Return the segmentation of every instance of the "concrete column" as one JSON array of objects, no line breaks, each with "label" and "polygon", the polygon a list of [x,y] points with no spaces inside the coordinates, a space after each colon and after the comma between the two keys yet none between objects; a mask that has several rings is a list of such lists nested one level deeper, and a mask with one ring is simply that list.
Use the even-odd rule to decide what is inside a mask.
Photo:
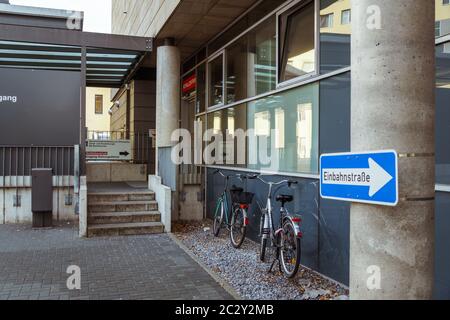
[{"label": "concrete column", "polygon": [[[350,261],[350,299],[428,299],[432,297],[434,266],[434,227],[435,147],[434,132],[435,104],[434,91],[435,77],[434,22],[435,6],[433,0],[352,0],[352,151],[395,149],[399,154],[399,179],[400,203],[394,208],[352,203],[351,214]],[[376,283],[379,274],[381,278],[379,290]]]},{"label": "concrete column", "polygon": [[175,145],[171,140],[171,136],[173,131],[179,128],[180,98],[180,53],[178,48],[172,45],[172,41],[168,41],[162,46],[158,47],[157,52],[157,73],[156,116],[156,145],[157,149],[156,162],[156,175],[159,175],[158,155],[162,148],[171,147]]}]

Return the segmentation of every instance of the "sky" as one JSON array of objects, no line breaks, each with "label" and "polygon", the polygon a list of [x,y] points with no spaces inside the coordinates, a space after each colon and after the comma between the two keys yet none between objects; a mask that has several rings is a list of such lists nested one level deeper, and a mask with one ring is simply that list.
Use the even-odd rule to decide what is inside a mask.
[{"label": "sky", "polygon": [[111,0],[10,0],[10,3],[14,5],[20,5],[51,8],[71,10],[80,11],[84,11],[84,31],[107,33],[111,33]]}]

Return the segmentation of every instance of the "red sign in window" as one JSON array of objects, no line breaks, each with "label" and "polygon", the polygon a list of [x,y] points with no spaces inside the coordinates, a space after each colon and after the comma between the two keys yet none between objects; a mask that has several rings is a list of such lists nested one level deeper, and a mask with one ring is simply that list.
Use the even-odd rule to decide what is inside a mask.
[{"label": "red sign in window", "polygon": [[196,89],[196,75],[194,74],[183,80],[182,89],[183,94],[189,93]]}]

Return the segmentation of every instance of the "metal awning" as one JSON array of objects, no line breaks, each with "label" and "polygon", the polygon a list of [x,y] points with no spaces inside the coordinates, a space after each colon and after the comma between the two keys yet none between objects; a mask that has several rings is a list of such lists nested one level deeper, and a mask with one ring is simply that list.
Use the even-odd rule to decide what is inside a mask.
[{"label": "metal awning", "polygon": [[115,88],[120,87],[128,81],[133,72],[146,55],[152,50],[152,38],[146,38],[116,35],[84,32],[77,30],[69,30],[10,25],[1,25],[0,30],[0,68],[7,68],[58,70],[85,72],[86,76],[86,86],[97,87],[108,87]]}]

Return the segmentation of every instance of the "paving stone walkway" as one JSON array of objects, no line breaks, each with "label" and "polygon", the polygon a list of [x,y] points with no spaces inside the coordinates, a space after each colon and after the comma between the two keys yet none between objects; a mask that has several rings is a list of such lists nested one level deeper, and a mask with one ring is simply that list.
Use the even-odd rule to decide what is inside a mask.
[{"label": "paving stone walkway", "polygon": [[[0,225],[0,300],[142,300],[146,299],[163,300],[184,299],[182,300],[232,299],[231,295],[226,291],[200,266],[191,258],[167,235],[158,235],[85,239],[78,238],[76,227],[66,224],[50,230],[33,230],[30,226],[16,225]],[[71,275],[67,273],[67,268],[73,264],[81,269],[81,290],[68,290],[66,282]]]}]

